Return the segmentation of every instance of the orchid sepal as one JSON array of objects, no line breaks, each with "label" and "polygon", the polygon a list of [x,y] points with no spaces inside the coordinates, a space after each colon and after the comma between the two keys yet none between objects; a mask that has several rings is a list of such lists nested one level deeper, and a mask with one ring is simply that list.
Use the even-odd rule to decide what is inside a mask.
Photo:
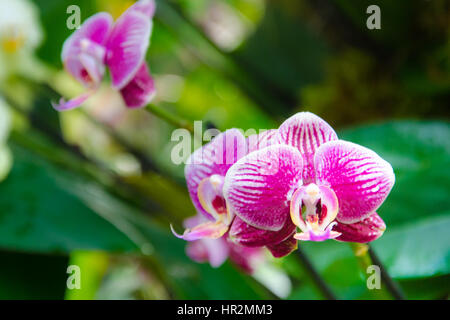
[{"label": "orchid sepal", "polygon": [[69,100],[65,100],[64,98],[60,98],[59,102],[57,103],[51,102],[53,108],[58,111],[66,111],[74,109],[78,107],[82,104],[96,92],[96,89],[92,89],[87,91],[76,97]]},{"label": "orchid sepal", "polygon": [[237,244],[242,245],[248,247],[259,247],[281,242],[292,236],[295,231],[295,226],[288,217],[283,228],[278,231],[273,231],[261,229],[256,228],[246,223],[241,219],[237,215],[231,224],[228,236],[231,241]]},{"label": "orchid sepal", "polygon": [[201,239],[217,239],[221,237],[228,231],[229,225],[220,220],[218,221],[209,221],[198,225],[192,228],[186,229],[183,234],[178,234],[174,229],[172,225],[170,225],[172,233],[178,238],[183,239],[187,241],[193,241]]},{"label": "orchid sepal", "polygon": [[294,238],[291,236],[289,237],[283,241],[275,244],[271,244],[266,246],[267,248],[275,258],[280,258],[285,256],[289,254],[298,248],[298,241]]},{"label": "orchid sepal", "polygon": [[367,243],[373,241],[381,237],[386,229],[386,225],[380,216],[375,212],[374,212],[366,218],[356,223],[350,224],[344,224],[339,221],[335,229],[343,234],[335,240],[346,242]]}]

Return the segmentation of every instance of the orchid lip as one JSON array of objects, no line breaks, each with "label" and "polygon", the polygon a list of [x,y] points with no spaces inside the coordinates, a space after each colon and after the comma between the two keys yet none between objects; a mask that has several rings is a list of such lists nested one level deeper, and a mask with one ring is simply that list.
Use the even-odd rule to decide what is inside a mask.
[{"label": "orchid lip", "polygon": [[58,103],[52,102],[51,103],[54,109],[58,111],[65,111],[73,109],[79,106],[95,93],[94,89],[85,92],[77,97],[74,98],[67,101],[63,98],[60,99]]},{"label": "orchid lip", "polygon": [[337,223],[333,222],[338,214],[338,200],[335,193],[329,188],[325,186],[321,186],[311,183],[306,186],[302,186],[295,191],[292,197],[290,207],[290,212],[292,221],[302,232],[293,236],[298,240],[321,241],[338,237],[340,233],[331,230]]},{"label": "orchid lip", "polygon": [[340,236],[341,234],[340,232],[332,231],[332,229],[337,223],[338,222],[333,222],[324,230],[326,231],[321,231],[317,232],[309,228],[308,232],[304,232],[295,234],[294,237],[295,239],[305,241],[314,241],[318,242],[323,241],[330,239],[334,239]]}]

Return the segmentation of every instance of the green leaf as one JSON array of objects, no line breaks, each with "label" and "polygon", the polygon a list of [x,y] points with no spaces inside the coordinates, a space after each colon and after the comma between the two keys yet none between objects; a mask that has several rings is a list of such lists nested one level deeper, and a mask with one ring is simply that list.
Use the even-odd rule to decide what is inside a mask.
[{"label": "green leaf", "polygon": [[359,299],[364,296],[367,299],[390,299],[383,290],[367,290],[366,279],[367,275],[363,273],[357,259],[355,258],[350,246],[348,243],[333,241],[327,241],[325,242],[307,242],[301,243],[300,249],[305,251],[312,260],[313,263],[326,282],[337,296],[344,299]]},{"label": "green leaf", "polygon": [[66,273],[68,258],[64,256],[53,256],[37,254],[30,254],[4,251],[0,251],[0,259],[3,263],[0,263],[0,300],[7,299],[16,299],[20,300],[35,299],[63,299],[66,287],[66,281],[67,275]]},{"label": "green leaf", "polygon": [[[258,27],[252,35],[235,54],[254,75],[260,75],[254,80],[263,82],[271,90],[282,90],[284,94],[293,95],[302,87],[322,80],[323,74],[323,62],[329,54],[329,48],[324,40],[316,36],[301,15],[304,10],[298,2],[267,2],[267,6],[265,16]],[[271,59],[268,57],[276,57]]]},{"label": "green leaf", "polygon": [[[423,7],[417,9],[419,1],[395,1],[381,0],[373,1],[365,0],[359,1],[339,0],[335,0],[337,7],[337,12],[342,11],[345,19],[349,19],[354,27],[354,29],[349,31],[356,33],[364,33],[370,38],[372,38],[381,43],[390,46],[398,46],[405,43],[409,40],[409,32],[412,27],[414,11],[426,9]],[[366,11],[369,6],[374,4],[379,5],[381,13],[381,29],[378,29],[374,32],[366,27],[366,21],[372,14],[367,14]]]},{"label": "green leaf", "polygon": [[357,143],[373,150],[392,165],[396,176],[396,182],[390,194],[378,211],[380,215],[385,221],[388,227],[387,234],[394,226],[429,217],[435,214],[440,214],[443,208],[450,208],[450,171],[445,169],[450,166],[450,123],[438,122],[401,121],[360,127],[342,132],[339,138]]},{"label": "green leaf", "polygon": [[443,275],[450,274],[450,210],[439,215],[428,219],[423,219],[410,224],[395,228],[373,243],[374,247],[382,260],[388,267],[389,272],[392,277],[401,278],[412,278]]},{"label": "green leaf", "polygon": [[228,263],[215,270],[207,264],[199,264],[194,262],[187,257],[185,251],[186,242],[175,237],[170,232],[169,225],[161,226],[156,224],[148,215],[144,215],[93,185],[85,185],[79,184],[74,186],[74,192],[86,203],[93,208],[109,221],[113,221],[116,226],[125,231],[130,238],[136,243],[143,254],[149,256],[152,261],[156,261],[162,268],[161,272],[166,276],[170,286],[175,292],[177,298],[186,299],[256,299],[267,298],[267,294],[255,282],[252,278],[239,272]]},{"label": "green leaf", "polygon": [[13,146],[13,152],[15,160],[12,170],[7,178],[0,185],[0,247],[12,250],[52,253],[67,253],[76,249],[98,249],[114,251],[128,251],[136,249],[136,245],[121,232],[65,189],[71,188],[70,179],[65,180],[65,186],[60,179],[64,174],[61,170],[43,161],[27,151],[17,146]]},{"label": "green leaf", "polygon": [[217,269],[212,268],[206,264],[198,264],[190,260],[185,253],[186,242],[176,238],[171,234],[168,225],[161,227],[147,216],[111,196],[95,184],[53,166],[28,151],[13,144],[14,155],[16,160],[11,174],[0,186],[0,247],[12,250],[52,253],[68,253],[74,250],[87,249],[99,249],[108,251],[131,252],[148,256],[159,264],[174,291],[177,298],[196,299],[258,299],[268,297],[263,289],[250,277],[239,272],[228,263]]},{"label": "green leaf", "polygon": [[[374,248],[387,268],[390,275],[397,279],[404,279],[410,281],[421,278],[425,287],[434,283],[433,277],[450,274],[450,238],[449,234],[450,212],[442,209],[450,207],[450,171],[445,169],[450,166],[450,124],[443,122],[400,121],[358,127],[339,133],[339,138],[360,144],[373,150],[392,164],[396,177],[396,182],[386,201],[377,211],[386,222],[387,229],[384,235],[373,243]],[[366,289],[366,275],[362,271],[348,244],[330,241],[323,243],[302,243],[301,248],[311,256],[313,262],[325,279],[339,296],[347,299],[364,298],[385,298],[380,291]],[[406,283],[405,289],[407,296],[418,297],[417,292],[409,292],[412,286]],[[441,292],[440,288],[433,288],[434,292]]]},{"label": "green leaf", "polygon": [[339,133],[339,138],[360,144],[375,151],[392,164],[396,174],[414,171],[421,168],[427,168],[431,166],[435,160],[443,160],[450,161],[450,122],[428,121],[393,121],[385,123],[361,126],[345,130]]},{"label": "green leaf", "polygon": [[450,212],[442,210],[450,207],[450,172],[448,168],[450,164],[450,123],[433,121],[399,121],[361,127],[345,131],[340,134],[340,138],[351,141],[372,149],[393,165],[396,176],[396,182],[390,194],[385,202],[377,211],[387,224],[387,230],[383,236],[374,243],[376,250],[392,275],[397,278],[420,278],[446,274],[450,273],[450,262],[449,258],[450,246],[448,227]]},{"label": "green leaf", "polygon": [[[71,254],[69,263],[70,265],[79,267],[79,280],[80,288],[66,288],[65,300],[91,300],[95,299],[98,290],[105,274],[109,266],[110,257],[105,252],[95,251],[76,251]],[[77,271],[72,270],[68,272],[68,276],[75,276]]]},{"label": "green leaf", "polygon": [[448,289],[450,286],[450,275],[445,276],[422,279],[415,279],[401,280],[400,283],[404,290],[407,294],[407,299],[448,299],[449,290]]},{"label": "green leaf", "polygon": [[83,196],[85,188],[77,188],[77,192],[83,200],[98,211],[109,220],[114,220],[116,224],[127,230],[127,234],[139,245],[142,253],[148,255],[162,266],[164,274],[168,277],[168,281],[175,291],[177,298],[192,299],[259,299],[266,296],[257,285],[254,280],[233,268],[229,262],[219,268],[215,269],[206,264],[199,264],[194,262],[187,257],[185,251],[186,242],[175,237],[170,233],[168,225],[162,227],[156,224],[147,216],[141,214],[121,201],[113,198],[101,190],[91,186],[91,191]]}]

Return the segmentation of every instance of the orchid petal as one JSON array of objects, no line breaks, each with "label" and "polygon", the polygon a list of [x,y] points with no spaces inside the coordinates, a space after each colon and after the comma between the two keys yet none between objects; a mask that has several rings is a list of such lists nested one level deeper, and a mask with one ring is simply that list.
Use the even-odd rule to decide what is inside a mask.
[{"label": "orchid petal", "polygon": [[227,258],[229,254],[229,246],[226,240],[222,238],[218,239],[203,239],[191,242],[187,245],[186,250],[186,254],[193,260],[200,263],[208,261],[212,267],[216,268],[223,264]]},{"label": "orchid petal", "polygon": [[89,18],[82,24],[81,28],[77,30],[64,42],[61,57],[66,70],[83,85],[91,87],[98,84],[102,79],[104,72],[104,68],[105,44],[113,23],[112,17],[106,13],[98,13]]},{"label": "orchid petal", "polygon": [[288,217],[285,224],[281,230],[277,231],[270,231],[256,228],[251,226],[238,217],[235,217],[229,231],[229,237],[231,241],[238,244],[251,247],[258,247],[278,243],[285,240],[287,238],[292,235],[295,230],[295,226]]},{"label": "orchid petal", "polygon": [[247,139],[248,153],[252,152],[266,147],[275,144],[280,144],[279,139],[278,130],[274,129],[269,129],[271,130],[262,131],[261,133],[257,134],[250,135]]},{"label": "orchid petal", "polygon": [[196,262],[201,263],[208,261],[208,254],[209,254],[203,242],[203,238],[202,240],[198,240],[194,241],[188,243],[186,247],[186,253],[189,258]]},{"label": "orchid petal", "polygon": [[186,229],[182,235],[176,233],[172,226],[171,227],[172,233],[177,237],[184,240],[189,241],[193,241],[205,238],[213,239],[217,239],[223,236],[228,230],[228,225],[220,221],[213,222],[209,221],[198,225],[190,229]]},{"label": "orchid petal", "polygon": [[277,244],[275,244],[267,245],[267,247],[272,254],[275,258],[280,258],[285,256],[289,254],[293,251],[297,249],[298,245],[298,242],[292,237],[290,237],[285,240]]},{"label": "orchid petal", "polygon": [[52,102],[52,105],[55,110],[60,111],[65,111],[73,109],[78,107],[82,104],[90,97],[95,93],[95,90],[90,90],[70,100],[66,101],[62,97],[59,102],[59,103],[56,104]]},{"label": "orchid petal", "polygon": [[155,96],[156,90],[153,78],[151,76],[147,65],[144,61],[136,74],[133,79],[120,90],[122,96],[124,100],[127,107],[132,108],[139,108],[144,106],[148,104],[153,98]]},{"label": "orchid petal", "polygon": [[241,132],[237,129],[230,129],[216,136],[211,142],[196,150],[189,158],[185,167],[185,176],[189,193],[193,203],[196,209],[208,218],[213,219],[212,215],[203,208],[198,197],[198,188],[200,183],[203,179],[208,178],[213,175],[218,175],[224,177],[230,167],[239,159],[246,154],[245,139]]},{"label": "orchid petal", "polygon": [[301,175],[303,167],[301,155],[297,149],[286,145],[273,145],[257,151],[253,152],[242,158],[231,167],[226,176],[224,187],[224,195],[227,203],[234,213],[247,223],[257,228],[275,231],[281,230],[289,214],[289,200],[296,188],[301,185]]},{"label": "orchid petal", "polygon": [[154,0],[141,0],[139,1],[138,1],[129,8],[128,10],[133,10],[138,11],[144,14],[149,18],[152,18],[154,15],[156,7],[156,4]]},{"label": "orchid petal", "polygon": [[136,74],[144,61],[146,51],[149,45],[149,41],[152,27],[152,21],[143,13],[138,10],[129,10],[122,14],[116,22],[108,38],[107,47],[106,63],[110,70],[113,88],[121,89],[127,85],[133,78]]},{"label": "orchid petal", "polygon": [[204,222],[208,222],[209,220],[201,214],[199,212],[198,214],[187,218],[183,220],[183,227],[186,228],[192,228]]},{"label": "orchid petal", "polygon": [[112,16],[104,12],[99,13],[95,14],[86,20],[84,22],[79,29],[78,29],[64,42],[61,57],[63,61],[68,57],[79,52],[81,48],[81,43],[83,39],[87,39],[91,41],[100,45],[104,45],[107,39],[109,33],[111,29],[113,22]]},{"label": "orchid petal", "polygon": [[352,224],[348,224],[338,223],[334,229],[342,234],[336,240],[348,242],[352,242],[365,243],[373,241],[377,239],[385,232],[386,226],[384,222],[379,215],[375,212],[374,212],[366,218],[358,222]]},{"label": "orchid petal", "polygon": [[326,142],[336,140],[338,139],[337,135],[328,123],[319,117],[309,112],[300,112],[284,121],[278,130],[281,142],[294,147],[299,150],[303,158],[303,181],[305,185],[315,181],[314,160],[314,154],[319,146]]},{"label": "orchid petal", "polygon": [[245,272],[251,274],[254,270],[255,266],[259,260],[261,260],[263,252],[261,247],[249,247],[243,246],[229,242],[229,256],[231,261]]},{"label": "orchid petal", "polygon": [[201,240],[205,245],[209,254],[208,259],[211,266],[215,268],[221,266],[225,262],[229,255],[229,246],[226,239],[222,238],[217,239],[205,239]]},{"label": "orchid petal", "polygon": [[391,165],[380,157],[374,152],[362,146],[349,142],[340,140],[326,143],[317,150],[315,157],[315,165],[318,183],[329,186],[336,194],[339,204],[339,212],[337,216],[337,220],[344,223],[354,223],[362,220],[372,213],[383,203],[390,191],[395,181],[395,176]]}]

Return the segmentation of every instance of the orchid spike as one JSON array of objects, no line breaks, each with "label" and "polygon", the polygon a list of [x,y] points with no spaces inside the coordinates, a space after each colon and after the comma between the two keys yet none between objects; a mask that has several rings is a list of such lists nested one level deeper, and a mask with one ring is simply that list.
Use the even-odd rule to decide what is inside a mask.
[{"label": "orchid spike", "polygon": [[87,19],[80,28],[73,33],[64,43],[61,56],[65,69],[69,73],[88,90],[80,96],[66,102],[62,99],[58,104],[53,104],[54,108],[59,111],[69,110],[79,106],[98,90],[107,67],[109,68],[112,80],[112,87],[119,90],[127,107],[135,108],[144,106],[152,100],[155,94],[155,88],[154,81],[150,74],[147,64],[144,60],[152,30],[152,19],[155,9],[154,0],[140,0],[129,8],[113,24],[113,19],[109,14],[104,12],[98,13]]},{"label": "orchid spike", "polygon": [[394,173],[389,163],[379,157],[375,152],[353,143],[339,140],[333,129],[322,119],[308,112],[301,112],[286,120],[277,131],[279,143],[250,153],[238,161],[231,167],[226,176],[223,191],[229,208],[241,219],[254,228],[280,233],[289,223],[301,230],[293,236],[298,240],[321,241],[329,239],[344,241],[366,242],[376,240],[385,230],[384,223],[375,212],[384,201],[392,188],[395,180]]}]

